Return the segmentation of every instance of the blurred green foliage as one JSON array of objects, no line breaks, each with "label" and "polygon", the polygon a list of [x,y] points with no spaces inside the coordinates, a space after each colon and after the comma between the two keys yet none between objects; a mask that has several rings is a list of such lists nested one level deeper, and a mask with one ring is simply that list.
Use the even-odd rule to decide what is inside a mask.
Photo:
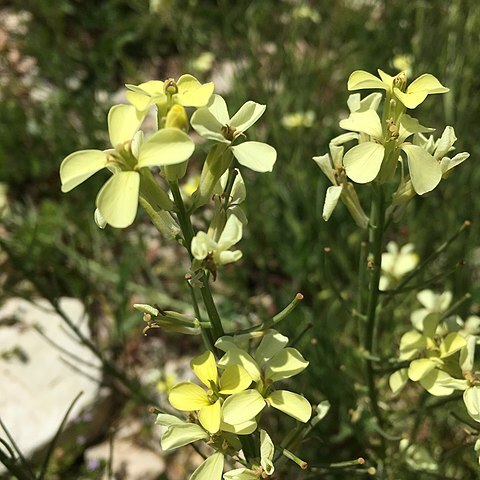
[{"label": "blurred green foliage", "polygon": [[[130,298],[142,285],[187,301],[186,295],[164,271],[151,272],[143,233],[97,231],[93,221],[94,198],[102,179],[92,179],[68,196],[61,195],[57,169],[64,155],[81,148],[104,148],[106,137],[106,113],[112,102],[121,100],[122,83],[137,83],[152,78],[174,77],[186,70],[204,80],[213,78],[224,91],[232,112],[248,98],[267,105],[267,112],[255,136],[275,146],[279,157],[273,174],[265,176],[244,174],[248,179],[248,234],[242,245],[244,256],[241,267],[226,271],[220,308],[223,316],[239,322],[254,315],[266,316],[282,308],[300,290],[306,299],[283,328],[293,338],[310,322],[314,325],[300,341],[311,364],[308,375],[299,386],[313,402],[328,397],[334,408],[317,430],[318,440],[305,447],[305,455],[320,463],[365,456],[372,427],[362,416],[364,388],[358,381],[357,322],[346,315],[336,295],[350,298],[354,294],[361,236],[343,207],[338,209],[327,224],[321,218],[326,182],[311,157],[327,152],[329,139],[340,133],[337,120],[346,115],[346,80],[354,69],[395,72],[393,61],[398,55],[411,57],[414,77],[429,71],[452,91],[440,101],[427,100],[421,108],[440,134],[446,124],[455,126],[458,150],[471,152],[471,158],[427,198],[417,198],[400,224],[393,227],[391,237],[400,243],[413,242],[424,259],[466,219],[474,221],[469,235],[460,238],[424,276],[428,278],[441,269],[466,261],[446,280],[432,285],[440,290],[451,289],[458,298],[469,291],[473,298],[462,306],[461,314],[478,311],[480,300],[478,280],[478,226],[480,202],[475,194],[480,182],[480,171],[474,166],[480,151],[476,124],[480,114],[480,56],[480,4],[474,0],[345,0],[339,1],[247,0],[107,0],[10,0],[0,8],[1,15],[20,13],[25,17],[25,28],[7,30],[7,41],[0,44],[0,182],[6,182],[11,213],[1,225],[9,247],[2,261],[8,277],[2,297],[17,291],[33,295],[23,280],[39,279],[52,296],[73,295],[93,306],[100,300],[111,307],[122,335],[138,335],[140,326],[126,314]],[[448,405],[425,427],[425,446],[442,445],[435,453],[442,473],[450,478],[477,478],[471,445],[452,451],[462,440],[462,434],[449,435],[456,421],[448,414]],[[392,328],[386,332],[385,355],[392,355],[392,336],[408,329],[408,306],[414,302],[413,293],[404,304],[391,306]],[[282,121],[288,114],[313,111],[313,124],[290,128]],[[250,300],[266,294],[272,300],[268,306]],[[401,479],[418,478],[418,473],[403,469]],[[345,472],[326,474],[323,478],[344,478]],[[109,348],[121,349],[121,342],[114,340]],[[397,435],[412,425],[397,426]],[[184,272],[178,269],[178,284]],[[333,249],[325,256],[324,247]]]}]

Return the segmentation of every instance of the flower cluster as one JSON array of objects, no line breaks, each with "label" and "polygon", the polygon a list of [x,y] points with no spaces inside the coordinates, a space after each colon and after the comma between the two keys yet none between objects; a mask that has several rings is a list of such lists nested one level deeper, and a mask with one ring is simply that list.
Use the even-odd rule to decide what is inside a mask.
[{"label": "flower cluster", "polygon": [[[379,69],[379,78],[367,72],[361,71],[354,71],[347,82],[349,91],[369,89],[383,90],[385,95],[381,116],[378,112],[383,95],[379,93],[373,93],[362,99],[359,94],[353,94],[349,97],[348,104],[350,115],[340,122],[340,127],[349,132],[333,139],[330,144],[330,154],[313,158],[333,185],[327,191],[323,215],[325,220],[329,219],[339,199],[343,201],[357,224],[364,227],[368,224],[368,219],[363,211],[351,181],[361,184],[372,182],[384,183],[394,181],[398,166],[400,166],[400,177],[397,189],[393,196],[393,206],[400,210],[415,194],[422,195],[432,190],[445,178],[450,174],[450,170],[468,158],[469,153],[460,153],[452,157],[446,156],[454,149],[455,135],[453,127],[446,127],[440,139],[435,141],[432,136],[425,136],[435,130],[421,125],[419,121],[405,112],[418,107],[430,94],[442,94],[450,91],[431,75],[425,73],[408,85],[406,71],[392,77]],[[344,145],[353,141],[358,143],[345,152]]]},{"label": "flower cluster", "polygon": [[[269,406],[277,409],[304,423],[308,422],[312,415],[312,407],[304,397],[288,390],[276,389],[274,383],[291,377],[303,371],[309,365],[297,349],[287,346],[288,338],[273,330],[267,332],[221,337],[216,343],[216,347],[226,353],[217,362],[210,350],[193,359],[190,364],[193,372],[203,386],[190,382],[180,382],[171,388],[168,395],[169,402],[176,409],[186,413],[186,421],[169,414],[158,414],[157,423],[165,427],[162,437],[162,449],[169,450],[200,440],[207,442],[215,451],[192,475],[190,479],[221,479],[226,455],[244,465],[223,475],[225,479],[241,478],[250,479],[265,478],[274,472],[273,462],[274,446],[269,434],[258,427],[262,411]],[[259,455],[248,461],[242,459],[242,438],[258,431],[260,444]],[[252,355],[247,351],[249,340],[258,336],[263,337]]]},{"label": "flower cluster", "polygon": [[423,290],[418,293],[417,298],[423,307],[412,312],[411,319],[414,328],[403,335],[400,342],[400,350],[399,361],[408,363],[408,367],[399,369],[391,375],[389,381],[392,391],[396,394],[401,390],[409,379],[418,383],[433,396],[447,396],[458,390],[464,392],[463,399],[468,412],[473,419],[480,422],[480,376],[474,367],[475,346],[480,342],[480,317],[470,316],[465,322],[457,315],[448,314],[452,296],[450,292],[436,294],[430,290]]}]

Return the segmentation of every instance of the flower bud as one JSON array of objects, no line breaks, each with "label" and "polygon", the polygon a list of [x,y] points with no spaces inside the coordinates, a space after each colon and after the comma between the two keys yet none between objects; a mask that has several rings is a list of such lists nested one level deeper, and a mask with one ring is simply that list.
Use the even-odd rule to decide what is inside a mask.
[{"label": "flower bud", "polygon": [[[179,104],[174,104],[167,113],[165,124],[165,128],[177,128],[185,132],[188,132],[188,119],[185,108]],[[188,160],[178,164],[163,166],[163,171],[168,182],[177,181],[185,176],[188,164]]]}]

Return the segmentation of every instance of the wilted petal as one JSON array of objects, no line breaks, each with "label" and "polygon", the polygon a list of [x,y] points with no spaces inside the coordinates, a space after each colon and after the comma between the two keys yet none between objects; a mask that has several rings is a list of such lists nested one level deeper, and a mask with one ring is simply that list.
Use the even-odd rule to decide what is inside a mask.
[{"label": "wilted petal", "polygon": [[380,170],[383,161],[385,149],[384,149],[383,145],[371,142],[364,142],[350,149],[344,156],[344,165],[349,178],[358,183],[367,183],[374,180],[377,176]]},{"label": "wilted petal", "polygon": [[67,156],[62,162],[60,168],[60,175],[62,186],[62,192],[68,192],[80,184],[101,169],[105,167],[107,160],[107,153],[99,150],[81,150],[73,153]]},{"label": "wilted petal", "polygon": [[139,147],[138,167],[160,166],[171,165],[180,163],[188,159],[192,154],[195,148],[194,144],[190,137],[184,132],[176,128],[166,128],[160,130],[153,135],[144,143]]},{"label": "wilted petal", "polygon": [[199,466],[193,473],[189,480],[221,480],[223,471],[224,461],[224,455],[218,452],[212,455]]},{"label": "wilted petal", "polygon": [[442,176],[447,176],[446,174],[452,169],[462,163],[467,159],[469,158],[470,154],[466,152],[463,152],[456,155],[452,158],[445,157],[441,160],[440,164],[442,173]]},{"label": "wilted petal", "polygon": [[212,382],[215,386],[218,381],[218,376],[217,367],[214,356],[211,351],[206,351],[201,355],[191,360],[190,364],[191,368],[194,373],[207,388],[212,388]]},{"label": "wilted petal", "polygon": [[333,185],[336,185],[337,183],[334,173],[334,170],[331,159],[329,154],[324,154],[326,155],[312,157],[317,164]]},{"label": "wilted petal", "polygon": [[413,186],[417,194],[421,195],[434,189],[439,183],[442,177],[442,173],[440,165],[435,158],[419,146],[413,145],[402,145],[402,150],[407,154],[409,170]]},{"label": "wilted petal", "polygon": [[217,432],[220,428],[221,416],[221,403],[218,399],[214,404],[206,406],[201,408],[198,415],[199,420],[202,426],[209,432],[213,434]]},{"label": "wilted petal", "polygon": [[229,396],[225,401],[222,408],[224,422],[234,425],[240,424],[246,422],[255,418],[255,417],[266,405],[265,401],[261,394],[256,390],[245,390],[245,391]]},{"label": "wilted petal", "polygon": [[196,78],[188,74],[184,74],[177,81],[178,92],[175,97],[175,101],[183,106],[202,107],[206,105],[213,93],[214,88],[214,84],[210,82],[202,85]]},{"label": "wilted petal", "polygon": [[310,403],[302,396],[292,392],[284,390],[278,390],[273,392],[268,396],[267,401],[268,404],[273,407],[304,423],[306,423],[311,417],[312,411]]},{"label": "wilted petal", "polygon": [[374,75],[362,70],[358,70],[353,72],[350,76],[348,80],[347,85],[348,90],[373,89],[378,89],[388,90],[389,87],[384,82]]},{"label": "wilted petal", "polygon": [[161,440],[161,446],[164,451],[166,451],[181,447],[199,440],[209,440],[209,434],[201,427],[195,424],[183,422],[180,424],[171,425],[163,434]]},{"label": "wilted petal", "polygon": [[188,382],[184,382],[177,384],[170,390],[168,398],[171,405],[178,410],[187,411],[195,411],[211,404],[204,389],[198,385]]},{"label": "wilted petal", "polygon": [[450,126],[446,126],[444,130],[441,137],[438,141],[436,145],[435,152],[435,158],[439,161],[450,151],[453,149],[453,144],[456,142],[457,138],[455,134],[454,128]]},{"label": "wilted petal", "polygon": [[108,128],[111,145],[115,148],[120,145],[131,140],[145,118],[146,112],[142,112],[138,110],[132,105],[115,105],[109,110],[108,117]]},{"label": "wilted petal", "polygon": [[261,461],[261,465],[265,472],[269,475],[273,474],[274,470],[273,460],[274,450],[274,445],[269,435],[265,430],[260,430],[260,445]]},{"label": "wilted petal", "polygon": [[105,221],[110,225],[116,228],[124,228],[132,224],[135,218],[138,206],[140,176],[137,172],[131,171],[117,172],[106,182],[98,194],[96,201],[96,205]]},{"label": "wilted petal", "polygon": [[328,221],[332,214],[337,204],[343,190],[343,186],[332,186],[327,189],[325,199],[322,215],[322,218],[326,221]]},{"label": "wilted petal", "polygon": [[480,422],[480,386],[474,386],[469,388],[464,392],[463,397],[465,405],[469,414],[475,421]]},{"label": "wilted petal", "polygon": [[304,370],[308,366],[309,362],[305,360],[299,351],[292,347],[281,350],[277,353],[268,361],[266,370],[265,371],[265,377],[273,382],[289,378],[298,374]]},{"label": "wilted petal", "polygon": [[232,152],[240,164],[254,171],[262,173],[272,171],[277,157],[277,151],[271,146],[264,143],[252,141],[248,141],[239,145],[231,147]]},{"label": "wilted petal", "polygon": [[249,101],[245,103],[231,119],[229,123],[230,125],[240,132],[244,132],[246,130],[258,120],[263,114],[265,112],[266,106],[257,103],[252,101]]}]

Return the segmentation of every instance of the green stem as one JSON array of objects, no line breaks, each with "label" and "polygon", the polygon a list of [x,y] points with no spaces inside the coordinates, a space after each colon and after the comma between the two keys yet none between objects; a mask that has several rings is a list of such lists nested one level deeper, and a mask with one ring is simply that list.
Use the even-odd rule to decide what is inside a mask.
[{"label": "green stem", "polygon": [[[372,203],[371,222],[369,226],[369,242],[370,260],[372,263],[372,272],[369,289],[369,293],[367,305],[367,318],[365,334],[364,347],[368,354],[374,355],[375,337],[377,325],[377,309],[379,297],[379,285],[381,273],[381,268],[383,241],[385,221],[385,195],[382,184],[374,186]],[[373,363],[372,359],[366,358],[366,365],[367,383],[372,413],[373,413],[376,419],[379,427],[383,427],[383,421],[381,412],[378,403],[377,393],[375,383],[375,375]]]},{"label": "green stem", "polygon": [[[201,295],[210,321],[212,325],[212,331],[208,331],[212,348],[209,349],[213,351],[213,346],[216,340],[224,334],[222,323],[215,304],[213,298],[208,280],[208,276],[204,274],[200,280],[203,286],[200,289]],[[190,217],[187,213],[177,181],[169,183],[177,210],[178,219],[185,242],[185,246],[190,256],[190,259],[193,260],[193,256],[191,252],[191,244],[194,237],[194,232]]]}]

